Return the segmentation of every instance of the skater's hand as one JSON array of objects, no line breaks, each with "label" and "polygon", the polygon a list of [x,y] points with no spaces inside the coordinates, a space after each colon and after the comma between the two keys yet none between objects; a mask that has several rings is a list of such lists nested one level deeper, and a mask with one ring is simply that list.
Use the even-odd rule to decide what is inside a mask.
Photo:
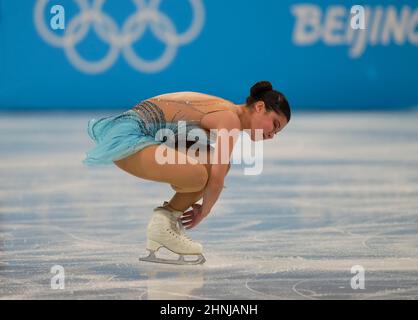
[{"label": "skater's hand", "polygon": [[187,229],[191,229],[198,225],[206,216],[207,215],[202,214],[202,206],[199,204],[195,204],[193,205],[192,206],[192,210],[190,210],[184,213],[181,218],[183,226]]}]

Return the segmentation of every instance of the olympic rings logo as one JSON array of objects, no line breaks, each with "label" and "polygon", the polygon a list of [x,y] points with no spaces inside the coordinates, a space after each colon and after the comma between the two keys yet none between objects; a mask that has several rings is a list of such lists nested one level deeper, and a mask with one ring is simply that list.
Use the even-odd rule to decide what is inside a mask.
[{"label": "olympic rings logo", "polygon": [[[36,29],[40,36],[49,44],[63,49],[69,61],[78,69],[83,72],[93,74],[101,73],[112,67],[121,52],[129,64],[136,70],[147,73],[155,73],[164,69],[174,60],[179,46],[192,42],[200,33],[203,27],[205,18],[205,10],[201,0],[188,0],[193,10],[193,18],[188,30],[178,35],[174,22],[164,13],[158,10],[162,0],[132,0],[137,10],[127,18],[120,29],[112,17],[101,10],[105,0],[81,0],[74,0],[81,11],[67,25],[63,36],[56,35],[49,29],[45,22],[45,8],[50,0],[38,0],[35,5],[34,12],[34,20]],[[165,44],[165,51],[155,60],[147,60],[137,55],[132,46],[142,38],[149,24],[155,37]],[[100,40],[109,45],[108,51],[102,59],[94,61],[84,59],[76,50],[76,45],[82,42],[87,35],[91,27],[98,36]]]}]

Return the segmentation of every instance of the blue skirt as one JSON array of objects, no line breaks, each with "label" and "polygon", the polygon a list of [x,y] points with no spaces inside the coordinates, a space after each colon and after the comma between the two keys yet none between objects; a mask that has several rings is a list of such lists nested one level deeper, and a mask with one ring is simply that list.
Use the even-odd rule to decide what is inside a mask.
[{"label": "blue skirt", "polygon": [[96,143],[95,147],[86,153],[86,157],[82,162],[89,166],[114,164],[113,162],[129,156],[139,151],[148,146],[163,143],[163,140],[159,140],[156,132],[159,128],[145,122],[133,111],[131,110],[119,115],[106,117],[98,119],[91,119],[88,123],[87,131],[92,140]]},{"label": "blue skirt", "polygon": [[86,157],[83,161],[84,164],[89,166],[104,165],[109,165],[116,161],[127,157],[149,146],[162,144],[167,142],[167,137],[163,129],[167,129],[174,133],[176,139],[178,139],[178,132],[183,126],[186,131],[197,128],[196,126],[186,124],[158,122],[151,123],[143,120],[135,111],[131,110],[119,115],[106,117],[98,119],[91,119],[88,123],[87,133],[96,144],[95,147],[86,153]]}]

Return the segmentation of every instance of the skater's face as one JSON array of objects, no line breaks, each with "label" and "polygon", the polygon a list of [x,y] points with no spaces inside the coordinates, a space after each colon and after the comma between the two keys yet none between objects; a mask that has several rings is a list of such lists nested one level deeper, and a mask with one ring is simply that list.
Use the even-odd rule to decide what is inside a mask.
[{"label": "skater's face", "polygon": [[[279,114],[273,111],[266,110],[265,104],[263,101],[259,101],[254,104],[252,109],[251,122],[251,140],[255,141],[266,140],[271,139],[286,126],[288,121],[284,114],[281,113]],[[257,130],[263,130],[258,134],[256,134]]]}]

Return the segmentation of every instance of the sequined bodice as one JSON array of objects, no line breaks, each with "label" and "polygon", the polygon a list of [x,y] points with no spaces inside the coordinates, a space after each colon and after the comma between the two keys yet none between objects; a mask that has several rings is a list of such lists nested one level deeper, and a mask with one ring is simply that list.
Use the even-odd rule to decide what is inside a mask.
[{"label": "sequined bodice", "polygon": [[209,143],[214,142],[214,137],[210,135],[209,130],[205,129],[201,126],[201,122],[204,116],[208,114],[221,111],[234,110],[233,104],[217,99],[206,99],[189,101],[187,100],[172,100],[164,98],[152,98],[141,102],[131,109],[141,120],[142,125],[146,131],[155,133],[159,129],[168,127],[173,128],[180,122],[187,126],[187,131],[199,128],[205,131]]},{"label": "sequined bodice", "polygon": [[201,125],[201,121],[204,115],[220,111],[231,110],[231,103],[222,100],[216,99],[188,100],[172,100],[165,98],[154,98],[144,101],[153,104],[163,112],[167,122],[172,122],[185,121],[189,124]]}]

